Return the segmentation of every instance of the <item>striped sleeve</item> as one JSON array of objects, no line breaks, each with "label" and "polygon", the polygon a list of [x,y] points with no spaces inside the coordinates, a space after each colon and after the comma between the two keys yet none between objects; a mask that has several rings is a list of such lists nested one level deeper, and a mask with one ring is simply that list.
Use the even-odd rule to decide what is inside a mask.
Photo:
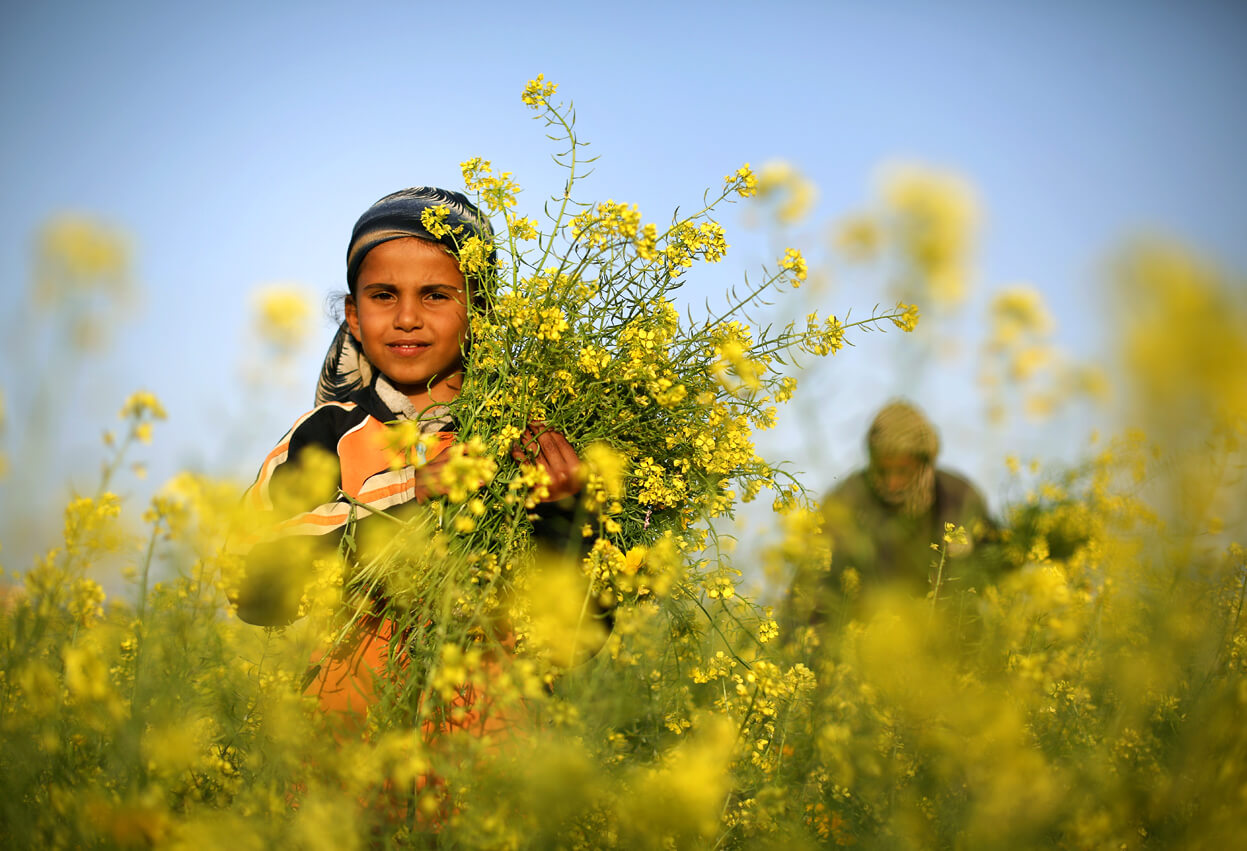
[{"label": "striped sleeve", "polygon": [[[326,403],[300,418],[265,459],[256,478],[243,497],[247,533],[232,535],[229,551],[242,561],[241,587],[234,597],[241,618],[255,624],[276,625],[290,622],[297,614],[298,602],[316,560],[336,551],[349,524],[369,519],[355,529],[358,536],[380,521],[369,515],[415,503],[417,471],[411,466],[392,467],[392,451],[386,445],[385,426],[354,403]],[[433,453],[440,453],[455,437],[447,431]]]},{"label": "striped sleeve", "polygon": [[350,518],[351,504],[340,496],[341,464],[335,450],[341,435],[360,424],[367,416],[352,403],[327,403],[302,416],[264,459],[256,478],[243,497],[244,518],[230,540],[229,551],[241,560],[238,587],[231,595],[241,619],[257,625],[274,626],[289,623],[297,616],[299,603],[316,559],[332,552],[340,542],[340,535]]},{"label": "striped sleeve", "polygon": [[342,471],[336,448],[343,435],[361,425],[368,417],[352,403],[327,403],[302,416],[266,457],[254,482],[244,496],[244,508],[257,519],[263,519],[261,538],[285,537],[291,534],[322,535],[343,528],[350,515],[350,504],[340,496]]}]

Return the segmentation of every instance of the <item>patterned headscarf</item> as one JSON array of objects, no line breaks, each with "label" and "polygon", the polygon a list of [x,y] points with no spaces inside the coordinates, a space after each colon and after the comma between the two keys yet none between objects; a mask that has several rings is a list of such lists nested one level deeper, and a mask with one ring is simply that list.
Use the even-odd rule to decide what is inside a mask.
[{"label": "patterned headscarf", "polygon": [[[440,243],[457,257],[460,245],[474,234],[492,245],[493,233],[489,222],[473,204],[461,193],[430,187],[413,187],[390,194],[373,204],[359,219],[354,227],[347,254],[347,280],[350,291],[354,293],[361,265],[366,254],[379,244],[396,238],[415,237]],[[425,211],[442,205],[448,212],[444,222],[452,231],[437,239],[424,227],[422,216]]]},{"label": "patterned headscarf", "polygon": [[[350,292],[354,294],[363,260],[369,251],[386,241],[407,237],[416,237],[441,244],[457,257],[459,244],[475,234],[492,245],[493,231],[488,219],[462,193],[431,187],[413,187],[390,194],[377,201],[360,217],[354,227],[347,253],[347,281]],[[316,404],[346,400],[355,389],[372,384],[375,370],[350,332],[347,324],[343,321],[326,355],[316,391]],[[423,211],[443,205],[447,210],[445,221],[451,232],[439,238],[433,236],[422,223]],[[492,266],[497,260],[491,251],[489,261]]]},{"label": "patterned headscarf", "polygon": [[[879,498],[898,508],[905,516],[920,516],[930,511],[935,497],[935,460],[939,450],[939,438],[933,426],[917,408],[903,401],[897,401],[888,404],[877,414],[868,432],[867,443],[871,461],[867,474],[869,483]],[[918,459],[921,467],[907,487],[897,495],[885,491],[876,459],[890,455],[909,455]]]}]

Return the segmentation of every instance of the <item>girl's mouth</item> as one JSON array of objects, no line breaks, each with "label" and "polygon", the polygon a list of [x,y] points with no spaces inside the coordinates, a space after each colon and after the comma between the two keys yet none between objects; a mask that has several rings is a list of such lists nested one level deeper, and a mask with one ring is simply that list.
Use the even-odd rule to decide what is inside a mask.
[{"label": "girl's mouth", "polygon": [[404,343],[389,343],[387,346],[394,354],[401,356],[414,356],[419,354],[428,348],[428,344],[424,343]]}]

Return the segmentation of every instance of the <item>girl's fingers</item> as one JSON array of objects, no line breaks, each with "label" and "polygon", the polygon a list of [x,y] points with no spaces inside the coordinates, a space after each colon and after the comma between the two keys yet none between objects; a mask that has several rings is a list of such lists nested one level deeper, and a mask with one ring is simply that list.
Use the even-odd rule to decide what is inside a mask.
[{"label": "girl's fingers", "polygon": [[415,497],[417,501],[424,501],[443,493],[440,477],[442,471],[449,459],[443,455],[416,469],[415,478]]},{"label": "girl's fingers", "polygon": [[[525,452],[519,440],[518,440],[512,444],[510,451],[511,457],[518,462],[522,462],[528,460]],[[523,436],[519,439],[522,440]]]},{"label": "girl's fingers", "polygon": [[571,445],[561,433],[547,429],[539,433],[538,440],[541,447],[540,462],[543,462],[551,478],[551,499],[557,499],[579,492],[581,484],[579,478],[580,460]]},{"label": "girl's fingers", "polygon": [[557,432],[547,432],[543,444],[544,452],[550,460],[553,466],[557,466],[569,480],[574,480],[579,471],[580,459],[564,436]]},{"label": "girl's fingers", "polygon": [[534,460],[540,452],[540,444],[534,427],[531,423],[512,447],[512,455],[518,460]]},{"label": "girl's fingers", "polygon": [[511,450],[512,457],[519,461],[531,461],[545,469],[550,478],[548,501],[553,501],[578,492],[581,488],[580,475],[580,460],[574,449],[562,434],[539,422],[531,422]]}]

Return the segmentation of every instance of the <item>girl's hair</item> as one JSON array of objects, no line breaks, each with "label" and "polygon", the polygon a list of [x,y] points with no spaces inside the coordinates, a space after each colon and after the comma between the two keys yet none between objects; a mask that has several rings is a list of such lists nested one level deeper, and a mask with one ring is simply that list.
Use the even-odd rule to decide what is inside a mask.
[{"label": "girl's hair", "polygon": [[[392,193],[375,202],[356,222],[347,251],[347,282],[350,295],[354,296],[362,260],[371,249],[384,242],[397,238],[414,237],[440,244],[458,258],[460,245],[474,235],[490,245],[489,266],[495,266],[496,258],[492,249],[493,231],[488,219],[461,193],[433,187],[413,187]],[[439,207],[445,208],[446,214],[442,222],[449,229],[440,236],[435,236],[424,226],[424,212]]]}]

